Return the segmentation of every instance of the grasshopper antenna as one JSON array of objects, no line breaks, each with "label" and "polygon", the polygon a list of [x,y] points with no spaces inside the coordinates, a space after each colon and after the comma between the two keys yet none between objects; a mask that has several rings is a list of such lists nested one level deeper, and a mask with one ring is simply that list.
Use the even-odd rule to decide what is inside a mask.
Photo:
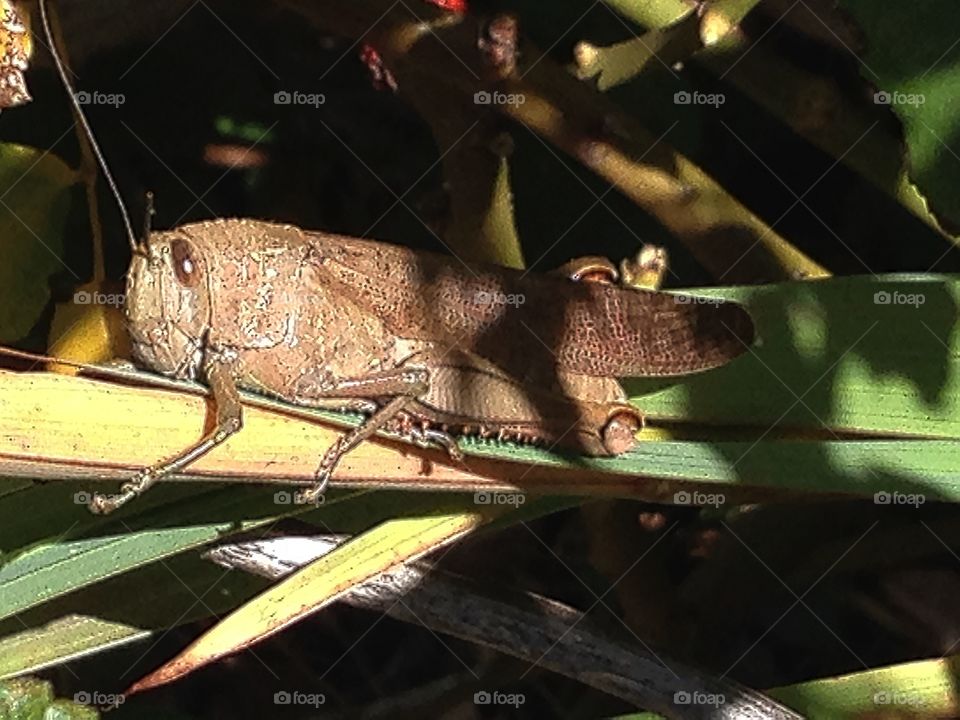
[{"label": "grasshopper antenna", "polygon": [[69,78],[65,67],[60,57],[47,13],[47,0],[39,0],[41,19],[45,36],[49,45],[51,54],[59,76],[68,93],[69,98],[77,120],[81,125],[90,144],[91,150],[97,161],[109,188],[116,199],[131,249],[134,254],[141,253],[142,249],[138,245],[128,213],[118,189],[79,102],[74,88]]},{"label": "grasshopper antenna", "polygon": [[154,195],[152,191],[146,191],[145,200],[146,205],[144,221],[144,243],[148,248],[150,244],[150,238],[152,231],[152,219],[155,214]]}]

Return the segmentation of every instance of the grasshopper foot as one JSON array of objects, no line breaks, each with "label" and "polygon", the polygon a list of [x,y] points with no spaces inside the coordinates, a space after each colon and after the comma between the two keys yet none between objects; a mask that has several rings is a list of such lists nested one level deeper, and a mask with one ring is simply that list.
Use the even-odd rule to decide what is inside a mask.
[{"label": "grasshopper foot", "polygon": [[120,492],[112,495],[107,495],[99,493],[94,494],[88,504],[88,508],[92,513],[104,515],[111,513],[120,507],[126,504],[141,494],[156,481],[151,471],[143,471],[131,480],[121,485]]},{"label": "grasshopper foot", "polygon": [[456,462],[461,462],[465,456],[455,437],[446,432],[429,428],[412,427],[409,431],[409,439],[419,446],[427,448],[433,445],[440,445],[445,449],[449,457]]},{"label": "grasshopper foot", "polygon": [[329,483],[331,472],[327,472],[318,474],[316,484],[304,490],[297,492],[294,499],[295,504],[303,504],[318,505],[324,503],[324,495]]},{"label": "grasshopper foot", "polygon": [[324,501],[322,499],[334,470],[339,461],[351,447],[347,436],[342,436],[325,453],[315,473],[315,484],[307,489],[297,492],[294,499],[297,504],[318,504]]}]

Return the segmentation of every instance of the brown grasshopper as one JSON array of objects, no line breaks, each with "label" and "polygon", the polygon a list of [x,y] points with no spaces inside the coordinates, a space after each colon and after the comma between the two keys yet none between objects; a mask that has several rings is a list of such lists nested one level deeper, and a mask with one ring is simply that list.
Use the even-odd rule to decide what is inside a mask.
[{"label": "brown grasshopper", "polygon": [[438,442],[458,457],[456,437],[469,434],[562,445],[590,455],[614,455],[631,448],[643,415],[629,403],[616,377],[681,375],[720,366],[745,351],[753,335],[749,314],[733,303],[691,304],[684,297],[614,286],[617,269],[592,257],[566,265],[562,275],[529,274],[494,266],[462,264],[452,257],[254,220],[232,219],[194,223],[151,235],[135,248],[127,280],[126,313],[136,358],[144,367],[179,378],[200,379],[210,384],[217,412],[217,426],[197,443],[170,460],[142,471],[115,496],[95,495],[92,508],[105,513],[130,500],[165,475],[181,469],[242,428],[238,387],[258,391],[301,405],[363,412],[367,419],[325,452],[317,473],[318,483],[303,494],[304,502],[318,498],[341,456],[380,429],[392,429],[419,443]]},{"label": "brown grasshopper", "polygon": [[[682,375],[721,366],[745,351],[754,336],[748,312],[733,303],[707,304],[684,302],[685,298],[615,284],[638,269],[628,261],[618,269],[603,259],[573,261],[556,274],[531,274],[505,268],[461,263],[457,258],[255,220],[235,219],[195,223],[135,240],[121,202],[133,255],[128,275],[125,309],[135,357],[142,366],[174,377],[203,380],[211,389],[218,419],[212,431],[171,459],[140,471],[114,495],[95,494],[90,508],[108,513],[142,493],[162,477],[181,470],[241,429],[243,416],[237,388],[262,392],[300,405],[362,412],[366,419],[325,451],[317,471],[317,483],[300,495],[307,503],[318,498],[342,456],[379,430],[392,430],[419,444],[437,443],[459,458],[458,436],[471,435],[556,444],[590,455],[616,455],[631,448],[643,414],[629,403],[617,377]],[[110,186],[120,197],[88,127],[89,138]],[[79,119],[86,124],[71,90]],[[70,87],[55,53],[62,79]]]}]

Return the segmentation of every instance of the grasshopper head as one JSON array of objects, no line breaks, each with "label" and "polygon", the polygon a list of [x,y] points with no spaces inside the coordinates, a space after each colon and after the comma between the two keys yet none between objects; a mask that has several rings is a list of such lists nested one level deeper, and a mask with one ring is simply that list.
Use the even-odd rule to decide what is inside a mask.
[{"label": "grasshopper head", "polygon": [[125,307],[135,357],[148,367],[179,378],[195,378],[202,363],[204,341],[210,325],[210,292],[203,255],[195,239],[180,231],[153,233],[148,242],[140,245],[134,254],[128,274]]}]

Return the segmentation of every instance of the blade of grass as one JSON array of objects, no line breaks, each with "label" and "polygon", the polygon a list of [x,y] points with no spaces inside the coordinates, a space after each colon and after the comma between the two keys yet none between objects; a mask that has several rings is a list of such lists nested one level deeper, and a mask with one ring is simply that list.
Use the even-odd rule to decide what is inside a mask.
[{"label": "blade of grass", "polygon": [[227,617],[167,664],[131,686],[125,694],[132,694],[168,683],[221,658],[250,646],[329,604],[358,584],[376,575],[459,539],[499,513],[487,511],[390,520],[366,532],[286,579]]},{"label": "blade of grass", "polygon": [[820,679],[770,690],[769,694],[814,720],[830,720],[859,717],[869,714],[888,712],[897,713],[919,713],[924,717],[955,717],[959,708],[956,689],[958,656],[900,664],[831,678]]},{"label": "blade of grass", "polygon": [[123,624],[85,616],[68,616],[40,628],[28,630],[0,640],[0,680],[27,673],[33,673],[52,666],[83,658],[92,654],[144,639],[150,632]]}]

